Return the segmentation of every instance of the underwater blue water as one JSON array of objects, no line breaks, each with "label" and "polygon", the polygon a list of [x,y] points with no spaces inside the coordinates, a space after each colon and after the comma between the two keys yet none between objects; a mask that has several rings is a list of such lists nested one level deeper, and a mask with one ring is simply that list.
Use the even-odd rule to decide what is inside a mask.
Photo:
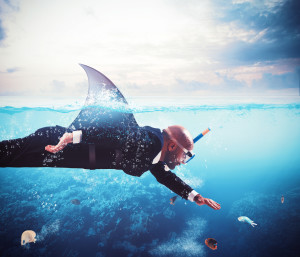
[{"label": "underwater blue water", "polygon": [[[196,158],[187,165],[176,168],[175,173],[205,197],[211,198],[221,204],[221,210],[217,211],[178,198],[173,207],[168,201],[174,194],[170,190],[159,184],[149,171],[139,178],[127,175],[121,171],[113,170],[95,170],[52,168],[0,168],[0,256],[175,256],[241,256],[245,257],[272,256],[300,256],[299,242],[300,230],[300,101],[283,103],[242,103],[229,102],[217,105],[207,104],[195,103],[191,105],[144,105],[133,109],[139,125],[148,125],[162,129],[170,125],[179,124],[184,126],[195,136],[208,127],[212,130],[195,145]],[[6,107],[0,107],[0,140],[23,137],[42,127],[55,125],[68,126],[77,115],[80,108],[72,106],[55,108],[51,107]],[[26,230],[34,230],[37,234],[37,242],[22,248],[20,244],[21,233]],[[218,242],[218,249],[214,252],[204,244],[205,238],[215,238]],[[247,216],[259,225],[253,228],[248,224],[237,221],[239,216]],[[71,204],[72,199],[81,200],[79,205]],[[286,200],[281,204],[282,194]]]}]

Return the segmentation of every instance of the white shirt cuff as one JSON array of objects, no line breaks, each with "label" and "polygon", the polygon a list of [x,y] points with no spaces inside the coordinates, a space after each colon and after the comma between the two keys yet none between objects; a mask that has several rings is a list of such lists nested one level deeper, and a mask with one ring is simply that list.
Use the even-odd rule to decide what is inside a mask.
[{"label": "white shirt cuff", "polygon": [[82,140],[82,131],[80,130],[76,131],[73,131],[73,144],[76,144],[81,142]]},{"label": "white shirt cuff", "polygon": [[170,169],[165,163],[164,168],[165,171],[170,171]]},{"label": "white shirt cuff", "polygon": [[188,196],[188,200],[192,202],[194,202],[194,198],[198,193],[194,190],[191,192],[190,193]]}]

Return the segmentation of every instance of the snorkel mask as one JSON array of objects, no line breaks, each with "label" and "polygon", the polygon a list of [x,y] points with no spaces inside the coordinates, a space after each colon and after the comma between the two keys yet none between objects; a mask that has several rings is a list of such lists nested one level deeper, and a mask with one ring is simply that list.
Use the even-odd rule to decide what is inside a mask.
[{"label": "snorkel mask", "polygon": [[[195,157],[195,153],[192,152],[194,151],[190,151],[183,147],[172,135],[171,131],[167,128],[166,130],[169,135],[172,139],[181,149],[185,154],[184,158],[183,163],[186,164],[190,161]],[[205,135],[210,131],[210,128],[208,128],[205,130],[196,137],[193,140],[194,144],[195,143],[198,141]]]}]

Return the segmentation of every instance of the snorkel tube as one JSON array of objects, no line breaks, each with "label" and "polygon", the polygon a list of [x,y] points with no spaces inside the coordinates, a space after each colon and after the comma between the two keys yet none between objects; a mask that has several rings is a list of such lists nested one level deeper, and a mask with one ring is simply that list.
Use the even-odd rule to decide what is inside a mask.
[{"label": "snorkel tube", "polygon": [[[205,130],[192,140],[194,141],[192,142],[196,143],[198,141],[205,135],[210,131],[211,131],[210,128],[208,128]],[[187,163],[192,160],[195,156],[195,154],[194,154],[185,162]]]},{"label": "snorkel tube", "polygon": [[211,131],[210,128],[208,128],[205,130],[196,137],[193,139],[194,144],[195,143],[199,140],[210,131]]}]

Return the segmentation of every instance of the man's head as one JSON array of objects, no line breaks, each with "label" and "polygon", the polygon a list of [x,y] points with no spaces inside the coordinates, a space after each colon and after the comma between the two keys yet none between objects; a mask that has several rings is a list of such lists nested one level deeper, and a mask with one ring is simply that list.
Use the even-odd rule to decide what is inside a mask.
[{"label": "man's head", "polygon": [[177,165],[184,163],[186,155],[187,155],[186,151],[192,151],[194,146],[193,139],[191,135],[188,130],[187,130],[183,127],[179,125],[173,125],[175,126],[170,126],[166,129],[163,130],[164,144],[162,150],[162,157],[163,161],[167,164],[170,169],[174,169]]}]

